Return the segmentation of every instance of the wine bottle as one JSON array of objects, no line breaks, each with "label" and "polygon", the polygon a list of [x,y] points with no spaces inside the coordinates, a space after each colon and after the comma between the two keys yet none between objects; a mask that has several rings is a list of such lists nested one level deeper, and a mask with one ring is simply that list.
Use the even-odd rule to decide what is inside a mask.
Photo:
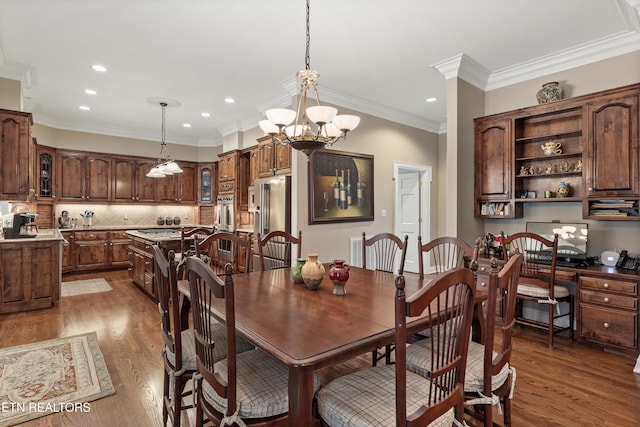
[{"label": "wine bottle", "polygon": [[362,207],[363,205],[363,193],[362,184],[360,179],[359,172],[358,171],[357,176],[356,192],[357,194],[357,202],[358,206]]},{"label": "wine bottle", "polygon": [[347,201],[347,205],[350,206],[352,205],[352,196],[351,192],[350,175],[350,169],[348,169],[347,172],[347,185],[346,189]]},{"label": "wine bottle", "polygon": [[339,190],[340,201],[340,205],[341,209],[345,209],[347,208],[346,203],[346,193],[344,179],[344,170],[341,170],[341,178]]},{"label": "wine bottle", "polygon": [[335,173],[336,175],[334,185],[333,183],[334,189],[334,202],[335,206],[340,206],[340,185],[338,177],[338,169],[335,169]]}]

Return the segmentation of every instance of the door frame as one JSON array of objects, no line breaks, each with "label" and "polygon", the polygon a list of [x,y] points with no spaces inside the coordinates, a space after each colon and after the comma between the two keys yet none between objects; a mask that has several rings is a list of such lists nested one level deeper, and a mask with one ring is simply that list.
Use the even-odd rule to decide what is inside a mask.
[{"label": "door frame", "polygon": [[[404,173],[411,172],[415,172],[420,174],[420,182],[421,182],[419,194],[420,199],[419,204],[420,208],[419,217],[418,233],[422,238],[423,243],[430,242],[431,211],[430,207],[432,175],[432,166],[399,162],[393,162],[394,195],[395,199],[394,204],[394,234],[397,234],[400,229],[401,208],[398,195],[400,191],[399,187],[400,183],[399,176]],[[408,242],[408,245],[412,245],[417,248],[417,242]]]}]

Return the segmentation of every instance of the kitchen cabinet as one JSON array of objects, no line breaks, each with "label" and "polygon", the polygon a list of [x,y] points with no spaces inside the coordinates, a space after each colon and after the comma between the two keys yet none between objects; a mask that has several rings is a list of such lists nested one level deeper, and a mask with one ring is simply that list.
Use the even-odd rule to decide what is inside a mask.
[{"label": "kitchen cabinet", "polygon": [[235,181],[237,172],[238,151],[236,150],[231,152],[225,153],[219,155],[218,168],[218,182],[231,181]]},{"label": "kitchen cabinet", "polygon": [[638,276],[623,279],[617,277],[591,276],[587,274],[581,274],[579,279],[578,298],[579,307],[578,312],[578,334],[579,340],[601,346],[608,349],[636,355],[638,350],[638,286]]},{"label": "kitchen cabinet", "polygon": [[112,157],[113,173],[113,201],[118,202],[156,202],[157,184],[158,179],[146,177],[146,174],[156,165],[156,161],[151,159],[124,157]]},{"label": "kitchen cabinet", "polygon": [[[157,287],[154,278],[155,270],[152,245],[159,242],[151,238],[142,238],[131,233],[135,234],[137,232],[132,232],[127,234],[130,240],[128,251],[130,255],[130,275],[135,285],[141,289],[156,302],[158,299]],[[166,240],[161,240],[162,246],[166,256],[169,250],[179,251],[181,243],[179,234],[174,238]]]},{"label": "kitchen cabinet", "polygon": [[108,267],[108,258],[109,240],[107,231],[75,231],[75,270],[101,269]]},{"label": "kitchen cabinet", "polygon": [[257,158],[258,177],[269,177],[278,174],[285,174],[291,172],[291,149],[289,145],[285,145],[273,142],[271,136],[267,136],[258,140],[257,154],[258,160]]},{"label": "kitchen cabinet", "polygon": [[161,203],[186,203],[190,204],[195,203],[197,199],[196,190],[196,186],[198,170],[197,164],[193,163],[180,162],[180,166],[183,171],[182,173],[155,179],[158,183],[158,196],[157,201]]},{"label": "kitchen cabinet", "polygon": [[30,113],[0,109],[0,200],[25,201],[35,192],[34,174],[33,169],[35,161],[35,149],[31,135],[32,117]]},{"label": "kitchen cabinet", "polygon": [[126,231],[109,231],[109,246],[108,267],[129,267],[129,238]]},{"label": "kitchen cabinet", "polygon": [[51,307],[59,300],[60,282],[60,240],[34,240],[26,242],[3,242],[0,246],[0,284],[2,288],[0,292],[0,313],[14,312]]},{"label": "kitchen cabinet", "polygon": [[67,242],[69,244],[64,245],[62,251],[62,272],[65,273],[73,271],[74,267],[75,245],[75,233],[71,230],[66,231],[61,231],[63,237]]},{"label": "kitchen cabinet", "polygon": [[37,177],[36,182],[36,192],[37,200],[55,200],[56,196],[56,185],[55,178],[56,166],[55,162],[56,158],[56,149],[51,147],[44,146],[33,143],[36,147],[36,173]]},{"label": "kitchen cabinet", "polygon": [[216,169],[214,163],[202,163],[198,165],[198,182],[197,186],[198,192],[198,202],[202,204],[209,204],[214,203],[216,186],[215,185]]},{"label": "kitchen cabinet", "polygon": [[57,158],[58,173],[59,195],[60,200],[69,202],[78,201],[87,202],[85,201],[106,202],[111,201],[111,178],[112,174],[111,165],[111,158],[107,155],[79,152],[71,152],[59,150]]}]

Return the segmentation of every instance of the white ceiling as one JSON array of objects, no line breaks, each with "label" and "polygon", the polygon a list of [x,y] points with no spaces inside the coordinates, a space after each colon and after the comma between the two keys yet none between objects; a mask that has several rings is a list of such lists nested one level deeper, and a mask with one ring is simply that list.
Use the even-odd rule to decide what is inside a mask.
[{"label": "white ceiling", "polygon": [[[290,105],[292,92],[298,90],[294,72],[304,68],[305,38],[305,0],[0,0],[0,76],[23,81],[24,110],[33,112],[35,122],[57,128],[153,140],[160,139],[161,108],[147,99],[173,99],[181,105],[166,110],[167,142],[199,146],[221,145],[223,135],[255,127],[267,108]],[[437,133],[445,124],[446,100],[445,77],[459,75],[482,89],[488,90],[640,49],[640,0],[312,0],[311,5],[311,68],[320,71],[319,90],[321,100]],[[90,68],[96,62],[108,67],[108,73],[97,73]],[[86,87],[99,91],[96,97],[84,94]],[[439,97],[438,102],[426,104],[425,97]],[[224,97],[235,97],[236,104],[225,104]],[[91,111],[80,111],[78,105],[91,106]],[[203,110],[212,114],[208,119],[200,116]]]}]

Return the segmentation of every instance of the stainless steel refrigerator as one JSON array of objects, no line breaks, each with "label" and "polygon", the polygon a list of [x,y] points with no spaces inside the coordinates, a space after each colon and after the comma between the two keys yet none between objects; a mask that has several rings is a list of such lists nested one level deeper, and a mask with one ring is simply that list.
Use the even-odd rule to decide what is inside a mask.
[{"label": "stainless steel refrigerator", "polygon": [[[291,176],[282,175],[269,178],[257,179],[254,183],[254,237],[259,233],[263,236],[272,231],[280,230],[291,234]],[[254,247],[254,270],[260,270],[260,262],[257,247]],[[265,253],[265,264],[267,269],[269,263],[267,258],[271,258],[273,254]]]}]

